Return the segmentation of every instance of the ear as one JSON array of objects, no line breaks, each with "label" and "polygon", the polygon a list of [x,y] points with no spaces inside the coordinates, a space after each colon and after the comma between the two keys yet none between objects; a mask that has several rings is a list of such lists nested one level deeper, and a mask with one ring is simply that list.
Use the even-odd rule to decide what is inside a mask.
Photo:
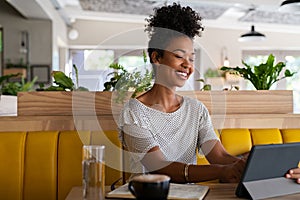
[{"label": "ear", "polygon": [[160,57],[156,51],[154,51],[153,53],[152,51],[151,58],[154,64],[159,64],[160,60]]}]

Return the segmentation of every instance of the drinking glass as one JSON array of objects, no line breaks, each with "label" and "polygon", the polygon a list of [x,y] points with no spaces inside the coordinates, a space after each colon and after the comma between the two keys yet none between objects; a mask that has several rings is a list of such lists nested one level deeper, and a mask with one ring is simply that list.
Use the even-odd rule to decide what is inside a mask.
[{"label": "drinking glass", "polygon": [[83,148],[83,158],[82,162],[83,174],[83,178],[82,182],[83,186],[83,199],[88,200],[92,199],[95,200],[100,200],[105,199],[105,171],[104,154],[105,146],[101,145],[84,145]]}]

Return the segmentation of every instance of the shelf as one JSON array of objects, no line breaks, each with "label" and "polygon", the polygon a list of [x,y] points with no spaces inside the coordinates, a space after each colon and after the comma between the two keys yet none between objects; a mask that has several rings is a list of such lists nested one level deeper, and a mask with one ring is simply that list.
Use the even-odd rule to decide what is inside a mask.
[{"label": "shelf", "polygon": [[27,76],[27,70],[23,68],[9,68],[7,69],[3,69],[3,75],[15,74],[19,73],[23,75],[21,75],[13,78],[22,78],[20,77],[26,78]]}]

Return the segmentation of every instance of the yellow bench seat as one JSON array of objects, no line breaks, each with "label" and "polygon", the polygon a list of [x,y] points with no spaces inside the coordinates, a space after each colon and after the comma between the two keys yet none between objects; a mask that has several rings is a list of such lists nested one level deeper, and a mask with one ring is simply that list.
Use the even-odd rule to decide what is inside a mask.
[{"label": "yellow bench seat", "polygon": [[[117,131],[103,131],[50,131],[28,132],[0,132],[0,156],[2,164],[0,166],[0,195],[1,199],[26,200],[42,199],[57,200],[64,200],[72,187],[81,185],[82,171],[81,164],[82,154],[81,150],[83,144],[102,144],[106,146],[105,157],[107,164],[105,181],[107,186],[111,184],[122,176],[122,153]],[[233,155],[237,155],[245,153],[249,151],[253,145],[277,143],[300,142],[300,129],[223,129],[221,130],[216,130],[216,134],[218,135],[226,150]],[[197,160],[198,164],[209,164],[204,156],[199,155]]]}]

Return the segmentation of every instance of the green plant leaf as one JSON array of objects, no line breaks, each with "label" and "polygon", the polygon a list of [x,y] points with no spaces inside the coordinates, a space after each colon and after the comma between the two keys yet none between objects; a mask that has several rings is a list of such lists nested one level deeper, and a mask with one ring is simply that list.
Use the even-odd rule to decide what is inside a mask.
[{"label": "green plant leaf", "polygon": [[4,84],[1,89],[2,93],[2,94],[7,95],[12,95],[16,96],[17,94],[17,92],[21,91],[21,84],[18,82],[9,82],[5,84]]},{"label": "green plant leaf", "polygon": [[[105,82],[104,85],[104,91],[117,91],[119,95],[116,95],[116,97],[115,101],[119,103],[124,101],[123,100],[127,97],[129,91],[133,93],[131,97],[136,97],[138,94],[148,90],[151,86],[151,82],[153,78],[153,72],[146,69],[145,70],[143,74],[139,69],[134,70],[133,72],[129,72],[121,65],[117,63],[113,63],[109,65],[109,68],[114,69],[115,71],[108,74],[109,81]],[[145,64],[147,61],[147,56],[145,51],[143,51],[143,58]]]},{"label": "green plant leaf", "polygon": [[145,50],[143,50],[143,58],[145,65],[147,62],[147,54]]},{"label": "green plant leaf", "polygon": [[14,77],[16,77],[23,74],[19,73],[16,73],[18,74],[13,74],[5,75],[0,77],[0,84],[2,84],[2,82],[7,81],[11,78]]},{"label": "green plant leaf", "polygon": [[22,83],[20,91],[24,92],[28,91],[32,91],[35,83],[38,78],[39,77],[34,77],[33,80],[25,83],[24,79],[22,77]]},{"label": "green plant leaf", "polygon": [[73,64],[73,68],[75,72],[76,82],[76,87],[79,87],[79,82],[78,73],[78,69],[75,64]]},{"label": "green plant leaf", "polygon": [[45,89],[43,90],[45,91],[65,91],[65,88],[57,86],[53,86],[53,85]]},{"label": "green plant leaf", "polygon": [[203,82],[204,84],[205,80],[203,79],[198,79],[195,81]]},{"label": "green plant leaf", "polygon": [[295,72],[291,73],[290,70],[286,69],[285,72],[285,77],[291,77],[296,73],[298,72]]},{"label": "green plant leaf", "polygon": [[69,89],[71,91],[75,90],[74,89],[74,84],[71,78],[65,75],[63,72],[59,71],[56,71],[52,72],[53,77],[55,81],[54,82],[60,87],[65,89]]},{"label": "green plant leaf", "polygon": [[113,63],[111,64],[110,64],[109,68],[116,69],[117,70],[121,70],[123,72],[127,72],[127,70],[121,65],[117,63]]},{"label": "green plant leaf", "polygon": [[211,85],[209,84],[205,84],[202,89],[202,90],[206,91],[210,91],[211,89]]},{"label": "green plant leaf", "polygon": [[276,82],[287,77],[291,77],[296,73],[294,72],[292,73],[288,70],[285,71],[284,76],[280,77],[281,76],[281,72],[286,66],[286,64],[282,62],[278,62],[275,66],[274,63],[275,57],[271,54],[270,54],[267,59],[266,63],[262,63],[256,66],[252,67],[243,61],[242,62],[244,66],[245,64],[245,68],[235,67],[236,68],[222,67],[221,70],[226,71],[235,71],[239,73],[242,77],[250,81],[257,90],[269,90],[272,85]]},{"label": "green plant leaf", "polygon": [[[14,95],[16,96],[18,92],[25,91],[32,91],[35,83],[37,79],[37,77],[36,77],[31,81],[27,81],[27,83],[23,77],[22,76],[21,81],[14,81],[10,82],[9,79],[12,77],[16,77],[22,74],[20,73],[16,74],[11,74],[3,76],[0,77],[1,83],[1,93],[3,94],[10,95]],[[5,81],[7,82],[4,82]]]},{"label": "green plant leaf", "polygon": [[76,87],[76,91],[90,91],[86,88],[81,86],[77,88]]}]

